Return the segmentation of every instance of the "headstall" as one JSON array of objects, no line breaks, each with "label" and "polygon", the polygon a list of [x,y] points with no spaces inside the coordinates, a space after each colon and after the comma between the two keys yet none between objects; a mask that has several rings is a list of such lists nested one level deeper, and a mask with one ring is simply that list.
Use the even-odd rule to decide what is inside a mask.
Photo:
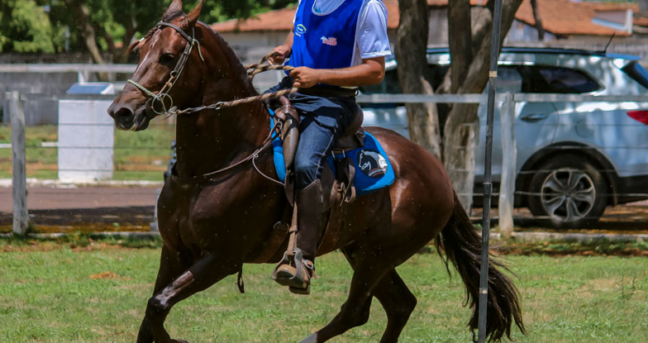
[{"label": "headstall", "polygon": [[[172,28],[180,34],[187,42],[184,51],[180,57],[173,71],[171,71],[169,78],[161,90],[157,94],[147,89],[132,79],[126,81],[136,87],[149,97],[148,104],[147,106],[156,116],[176,111],[173,105],[173,99],[169,93],[179,78],[184,68],[194,46],[197,45],[199,55],[202,61],[204,61],[201,51],[199,42],[194,37],[194,30],[192,27],[192,36],[188,35],[183,29],[175,25],[165,22],[160,22],[156,25],[159,31],[166,27]],[[158,102],[161,107],[160,111],[155,107]],[[165,104],[165,100],[169,102],[169,107]]]}]

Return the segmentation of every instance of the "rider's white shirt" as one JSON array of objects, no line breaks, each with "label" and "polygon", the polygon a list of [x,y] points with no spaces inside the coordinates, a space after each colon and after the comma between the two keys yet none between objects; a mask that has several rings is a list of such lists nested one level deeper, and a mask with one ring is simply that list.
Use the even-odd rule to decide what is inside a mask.
[{"label": "rider's white shirt", "polygon": [[[358,21],[358,26],[356,30],[356,48],[353,65],[358,65],[362,63],[362,59],[372,58],[384,56],[388,56],[392,54],[387,30],[387,25],[388,13],[382,1],[376,0],[364,0]],[[331,13],[341,5],[346,0],[315,0],[312,10],[315,14],[324,15]]]}]

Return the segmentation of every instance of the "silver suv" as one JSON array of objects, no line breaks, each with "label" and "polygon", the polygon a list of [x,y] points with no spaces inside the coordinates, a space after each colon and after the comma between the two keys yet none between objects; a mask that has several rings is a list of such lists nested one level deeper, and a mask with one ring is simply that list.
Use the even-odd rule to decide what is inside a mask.
[{"label": "silver suv", "polygon": [[[516,107],[515,132],[517,151],[516,206],[529,208],[535,217],[554,227],[582,227],[598,220],[607,206],[648,198],[648,96],[646,103],[620,102],[518,103]],[[504,48],[500,57],[498,92],[606,95],[648,95],[648,73],[638,62],[638,57],[580,50],[526,48]],[[386,127],[408,136],[406,109],[400,104],[380,105],[368,104],[365,109],[365,125]],[[451,62],[448,49],[429,49],[428,62],[434,88],[440,84]],[[396,62],[390,59],[383,84],[360,89],[364,94],[387,93],[400,93]],[[479,112],[481,128],[476,167],[476,193],[480,192],[484,169],[484,141],[486,125],[486,107],[480,105]],[[493,178],[495,184],[500,181],[502,156],[501,151],[499,113],[497,109],[494,122]]]}]

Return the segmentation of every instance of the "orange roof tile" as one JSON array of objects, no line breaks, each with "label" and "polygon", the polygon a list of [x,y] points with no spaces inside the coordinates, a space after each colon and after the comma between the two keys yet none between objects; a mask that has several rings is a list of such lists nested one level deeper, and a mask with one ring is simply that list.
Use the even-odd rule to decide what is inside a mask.
[{"label": "orange roof tile", "polygon": [[[597,10],[621,10],[630,8],[638,12],[638,6],[633,4],[583,3],[577,3],[570,0],[538,0],[539,9],[545,30],[556,35],[612,35],[615,31],[605,27],[593,24],[592,20]],[[231,20],[220,23],[213,24],[212,28],[217,31],[224,32],[279,31],[291,31],[296,8],[290,8],[263,13],[247,20]],[[397,0],[384,0],[389,15],[388,20],[388,29],[397,29],[399,22],[399,12]],[[529,0],[524,0],[516,15],[516,19],[530,25],[535,25],[532,8]],[[427,0],[428,6],[439,7],[447,6],[449,0]],[[473,6],[484,5],[488,0],[470,0]],[[644,25],[644,19],[638,19],[634,22],[639,25]],[[627,35],[627,33],[615,32],[619,35]]]},{"label": "orange roof tile", "polygon": [[[554,34],[561,35],[611,35],[616,32],[619,35],[629,35],[626,33],[620,32],[598,25],[591,23],[596,13],[595,7],[582,3],[578,3],[567,0],[538,0],[538,8],[545,30]],[[535,22],[531,5],[530,0],[524,0],[516,15],[516,19],[530,25],[535,25]]]}]

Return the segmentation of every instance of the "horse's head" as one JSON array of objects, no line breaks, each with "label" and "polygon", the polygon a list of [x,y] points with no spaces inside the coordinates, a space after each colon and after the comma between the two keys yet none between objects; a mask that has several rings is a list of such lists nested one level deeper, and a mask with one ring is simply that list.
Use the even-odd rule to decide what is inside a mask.
[{"label": "horse's head", "polygon": [[151,119],[175,106],[182,107],[197,96],[204,74],[202,57],[199,44],[194,34],[200,30],[195,28],[204,0],[203,0],[188,14],[183,14],[181,0],[174,0],[159,23],[141,40],[132,44],[128,51],[139,51],[139,62],[133,77],[128,82],[121,93],[109,107],[108,112],[115,122],[117,128],[123,130],[139,131],[147,128]]}]

